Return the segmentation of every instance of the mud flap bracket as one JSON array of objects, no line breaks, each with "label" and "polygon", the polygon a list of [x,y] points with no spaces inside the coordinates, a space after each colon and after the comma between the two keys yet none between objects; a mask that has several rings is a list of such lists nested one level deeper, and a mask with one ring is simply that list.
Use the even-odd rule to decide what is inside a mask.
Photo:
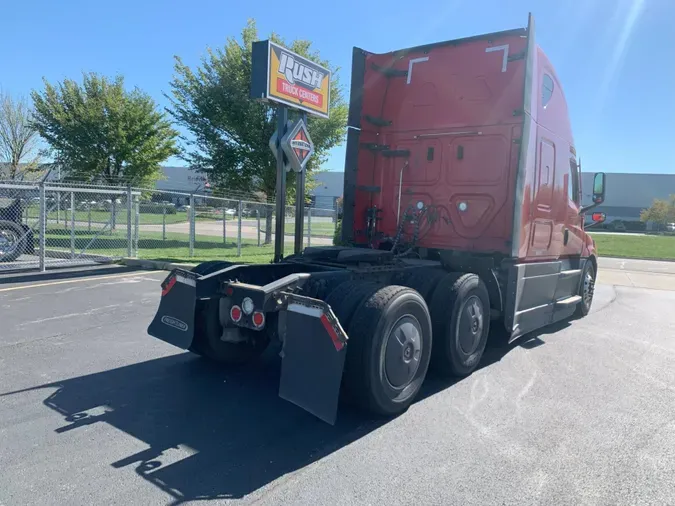
[{"label": "mud flap bracket", "polygon": [[332,426],[336,421],[340,388],[347,347],[347,336],[331,309],[324,301],[288,293],[286,308],[279,313],[279,334],[283,341],[281,374],[279,390],[280,397],[299,406]]}]

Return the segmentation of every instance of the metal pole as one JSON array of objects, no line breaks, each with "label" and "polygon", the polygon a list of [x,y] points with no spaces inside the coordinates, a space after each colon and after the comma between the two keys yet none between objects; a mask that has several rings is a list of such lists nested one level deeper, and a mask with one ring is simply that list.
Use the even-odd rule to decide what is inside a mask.
[{"label": "metal pole", "polygon": [[[305,190],[305,171],[303,170],[296,174],[296,206],[294,248],[295,255],[301,253],[303,247],[304,225]],[[306,125],[307,120],[307,116],[305,112],[301,112],[301,119]]]},{"label": "metal pole", "polygon": [[281,140],[285,132],[288,114],[287,108],[283,105],[277,105],[277,148],[278,154],[276,168],[276,212],[275,235],[274,263],[281,261],[284,255],[284,240],[285,218],[286,184],[286,176],[285,172],[283,151],[280,145]]},{"label": "metal pole", "polygon": [[58,225],[60,218],[60,205],[61,207],[60,200],[60,191],[57,191],[56,194],[57,209],[56,210],[56,222]]},{"label": "metal pole", "polygon": [[239,257],[241,256],[242,236],[242,202],[240,199],[238,202],[238,223],[237,246],[237,256]]},{"label": "metal pole", "polygon": [[140,206],[139,197],[135,197],[135,204],[134,227],[134,257],[137,258],[138,256],[138,251],[139,229],[139,224],[140,220],[139,218],[140,210]]},{"label": "metal pole", "polygon": [[[127,224],[126,228],[127,244],[127,257],[131,258],[132,256],[132,203],[132,196],[131,185],[127,185]],[[113,214],[111,223],[114,223],[114,211],[115,207],[113,203],[112,208]]]},{"label": "metal pole", "polygon": [[163,205],[162,222],[162,235],[163,241],[166,241],[166,205]]},{"label": "metal pole", "polygon": [[261,233],[260,226],[261,228],[260,217],[260,213],[259,209],[256,209],[257,225],[257,244],[259,248],[261,245]]},{"label": "metal pole", "polygon": [[91,232],[92,215],[91,214],[91,203],[89,203],[88,206],[88,231]]},{"label": "metal pole", "polygon": [[307,231],[308,229],[307,236],[307,243],[309,248],[311,245],[311,207],[308,207],[307,212],[308,226]]},{"label": "metal pole", "polygon": [[304,213],[305,201],[304,197],[305,183],[305,173],[303,169],[302,173],[296,173],[296,186],[295,227],[295,245],[294,250],[295,254],[300,254],[303,249],[304,225]]},{"label": "metal pole", "polygon": [[70,201],[71,223],[71,259],[75,259],[75,205],[74,192],[71,191]]},{"label": "metal pole", "polygon": [[227,215],[225,207],[223,207],[223,244],[227,244]]},{"label": "metal pole", "polygon": [[189,258],[194,256],[195,228],[195,222],[194,199],[194,194],[190,194],[189,201]]},{"label": "metal pole", "polygon": [[45,261],[46,239],[46,206],[45,185],[42,181],[39,186],[39,225],[40,229],[39,238],[39,246],[40,250],[39,257],[39,268],[40,272],[45,272]]}]

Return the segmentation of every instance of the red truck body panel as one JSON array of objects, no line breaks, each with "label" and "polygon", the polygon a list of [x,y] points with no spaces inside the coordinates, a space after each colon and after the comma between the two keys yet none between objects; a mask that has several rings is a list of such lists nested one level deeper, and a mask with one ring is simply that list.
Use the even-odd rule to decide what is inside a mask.
[{"label": "red truck body panel", "polygon": [[[579,211],[581,188],[566,100],[553,66],[535,42],[532,20],[527,29],[507,31],[380,54],[355,49],[349,124],[355,131],[350,133],[345,173],[345,218],[346,235],[356,244],[378,246],[395,238],[402,220],[404,235],[411,237],[416,231],[414,223],[405,223],[406,211],[419,207],[428,208],[434,218],[417,227],[417,246],[423,248],[503,255],[526,261],[541,261],[588,254],[588,243]],[[373,234],[367,217],[375,212],[378,217]]]}]

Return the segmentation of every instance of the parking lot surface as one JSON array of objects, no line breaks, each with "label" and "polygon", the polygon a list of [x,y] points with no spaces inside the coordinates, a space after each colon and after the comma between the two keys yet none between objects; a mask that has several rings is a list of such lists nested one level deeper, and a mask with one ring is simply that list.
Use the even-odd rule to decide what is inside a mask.
[{"label": "parking lot surface", "polygon": [[592,312],[587,318],[555,326],[508,345],[496,339],[490,343],[482,368],[466,379],[452,383],[429,377],[420,400],[405,414],[393,420],[373,420],[344,408],[333,428],[277,397],[279,363],[272,350],[258,363],[246,369],[221,369],[146,335],[146,329],[156,309],[163,272],[92,272],[85,277],[26,280],[22,277],[0,286],[0,505],[107,504],[178,504],[202,501],[310,505],[335,504],[441,505],[532,504],[674,504],[675,492],[675,269],[658,263],[623,263],[603,258]]}]

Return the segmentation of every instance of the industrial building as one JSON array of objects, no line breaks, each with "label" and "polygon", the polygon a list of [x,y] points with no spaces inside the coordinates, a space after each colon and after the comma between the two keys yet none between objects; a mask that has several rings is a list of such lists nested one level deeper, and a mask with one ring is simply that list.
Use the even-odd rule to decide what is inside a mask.
[{"label": "industrial building", "polygon": [[[638,221],[642,210],[651,206],[654,199],[668,199],[670,195],[675,195],[675,174],[607,173],[606,186],[607,184],[606,202],[596,210],[606,213],[608,223],[618,220],[627,221]],[[314,207],[321,209],[334,209],[336,199],[342,196],[344,175],[342,171],[326,171],[314,175],[315,187],[309,192],[313,197]],[[170,167],[163,167],[165,179],[156,182],[159,189],[187,192],[200,192],[208,191],[208,184],[204,175],[195,172],[186,167]],[[592,184],[594,173],[582,173],[582,201],[585,205],[591,201]]]},{"label": "industrial building", "polygon": [[[627,221],[640,221],[640,212],[652,205],[654,199],[668,199],[670,195],[675,195],[675,174],[650,174],[628,173],[606,173],[606,199],[602,206],[597,207],[596,211],[606,213],[607,217],[606,222],[611,223],[616,220]],[[591,202],[594,173],[583,173],[582,178],[582,202],[586,204]]]}]

